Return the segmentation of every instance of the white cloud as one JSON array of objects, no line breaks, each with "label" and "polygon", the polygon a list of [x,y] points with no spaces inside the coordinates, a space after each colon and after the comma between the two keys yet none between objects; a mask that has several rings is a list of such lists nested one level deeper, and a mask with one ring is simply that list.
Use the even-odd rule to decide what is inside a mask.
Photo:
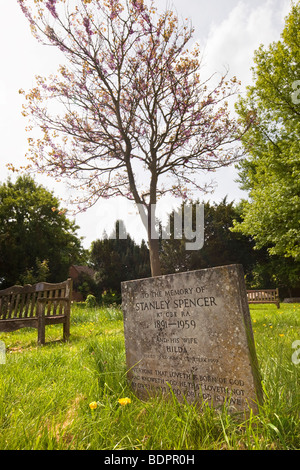
[{"label": "white cloud", "polygon": [[229,76],[236,75],[238,79],[242,81],[243,86],[250,84],[252,75],[250,70],[253,63],[254,52],[262,43],[266,46],[272,42],[280,39],[280,34],[284,26],[284,19],[290,8],[290,0],[271,0],[267,0],[259,6],[252,6],[249,2],[239,1],[226,18],[218,24],[212,22],[205,46],[204,60],[209,70],[223,72],[225,67],[229,67]]}]

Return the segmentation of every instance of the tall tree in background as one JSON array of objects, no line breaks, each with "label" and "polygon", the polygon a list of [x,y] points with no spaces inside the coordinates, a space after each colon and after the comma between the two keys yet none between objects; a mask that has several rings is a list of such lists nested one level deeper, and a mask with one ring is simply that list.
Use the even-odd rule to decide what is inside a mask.
[{"label": "tall tree in background", "polygon": [[76,234],[77,226],[66,217],[64,209],[60,209],[58,199],[50,192],[37,183],[30,177],[24,176],[18,178],[16,182],[9,181],[0,185],[0,284],[2,289],[17,283],[28,283],[45,280],[52,282],[59,282],[65,280],[68,275],[68,269],[71,264],[77,264],[83,259],[84,251]]},{"label": "tall tree in background", "polygon": [[[239,149],[234,144],[239,136],[239,129],[235,120],[230,117],[227,99],[237,91],[237,79],[227,79],[227,73],[211,82],[202,76],[199,45],[186,49],[194,31],[188,21],[180,24],[175,14],[169,10],[159,15],[152,3],[147,6],[144,0],[38,0],[17,0],[29,22],[33,33],[42,43],[57,47],[63,53],[68,65],[61,65],[57,76],[47,78],[36,77],[36,86],[27,94],[23,114],[29,115],[42,131],[41,138],[30,138],[30,158],[34,167],[48,174],[71,178],[80,191],[79,207],[89,207],[100,198],[121,195],[136,202],[143,222],[148,229],[148,239],[152,275],[160,275],[159,241],[151,232],[155,217],[155,206],[158,198],[169,192],[182,196],[186,195],[187,188],[205,189],[199,182],[199,172],[213,170],[231,163],[239,157]],[[58,105],[53,107],[52,100]]]},{"label": "tall tree in background", "polygon": [[[162,266],[164,273],[168,273],[200,269],[231,264],[242,264],[247,278],[251,278],[251,273],[262,254],[253,251],[254,244],[250,237],[245,236],[238,233],[231,233],[231,229],[234,219],[238,219],[239,213],[239,209],[234,206],[233,202],[228,203],[226,197],[218,204],[213,204],[208,202],[204,204],[205,221],[204,230],[204,245],[201,250],[193,251],[189,251],[185,249],[186,239],[180,240],[175,239],[173,227],[174,223],[174,217],[171,213],[171,240],[162,240],[161,247],[161,254]],[[193,222],[195,226],[196,218],[195,208],[199,201],[193,205]],[[185,204],[178,210],[182,211]]]},{"label": "tall tree in background", "polygon": [[[96,272],[96,278],[98,289],[102,292],[110,289],[121,295],[121,282],[124,281],[149,277],[151,273],[149,261],[149,250],[143,240],[140,246],[135,243],[133,239],[129,236],[125,239],[103,237],[103,239],[94,241],[91,246],[90,255],[90,264]],[[116,226],[116,234],[118,232],[121,221],[117,221]]]},{"label": "tall tree in background", "polygon": [[249,87],[247,97],[239,101],[238,111],[242,119],[247,122],[250,115],[253,123],[252,128],[243,136],[243,143],[248,156],[239,166],[242,187],[249,191],[250,200],[245,202],[241,223],[236,223],[235,230],[254,237],[257,248],[268,247],[270,254],[288,257],[300,262],[300,71],[300,1],[295,3],[288,17],[280,40],[271,44],[268,48],[261,47],[255,54],[255,66],[253,70],[253,86]]}]

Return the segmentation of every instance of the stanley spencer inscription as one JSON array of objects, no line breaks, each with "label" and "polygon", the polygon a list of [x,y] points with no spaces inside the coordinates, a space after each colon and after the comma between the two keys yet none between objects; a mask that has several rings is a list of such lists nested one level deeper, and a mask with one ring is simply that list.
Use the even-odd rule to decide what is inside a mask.
[{"label": "stanley spencer inscription", "polygon": [[171,387],[175,395],[180,399],[184,397],[190,402],[205,400],[216,407],[226,403],[231,410],[240,411],[247,410],[249,406],[257,413],[257,402],[261,401],[262,395],[249,310],[242,267],[238,265],[227,266],[133,281],[122,283],[122,293],[128,377],[134,390],[143,399],[158,392],[169,393]]}]

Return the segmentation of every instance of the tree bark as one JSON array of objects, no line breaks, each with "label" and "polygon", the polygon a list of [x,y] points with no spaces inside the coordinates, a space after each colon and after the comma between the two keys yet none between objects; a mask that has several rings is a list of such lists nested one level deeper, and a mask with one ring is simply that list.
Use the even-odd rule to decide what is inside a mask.
[{"label": "tree bark", "polygon": [[159,276],[161,275],[161,266],[159,256],[159,240],[157,239],[153,239],[149,238],[148,241],[149,245],[150,259],[151,273],[152,277]]},{"label": "tree bark", "polygon": [[159,237],[155,227],[155,204],[150,204],[148,208],[148,240],[150,257],[150,261],[151,273],[152,277],[159,276],[161,275],[161,267],[159,255]]},{"label": "tree bark", "polygon": [[125,162],[126,164],[130,188],[134,197],[135,203],[137,204],[140,216],[143,223],[147,230],[150,259],[151,275],[153,277],[161,275],[161,267],[159,255],[159,238],[155,226],[155,218],[156,200],[157,184],[156,161],[156,155],[152,154],[153,160],[154,161],[150,186],[150,203],[147,205],[143,202],[138,192],[136,185],[134,174],[132,170],[130,156],[132,148],[129,139],[127,145]]}]

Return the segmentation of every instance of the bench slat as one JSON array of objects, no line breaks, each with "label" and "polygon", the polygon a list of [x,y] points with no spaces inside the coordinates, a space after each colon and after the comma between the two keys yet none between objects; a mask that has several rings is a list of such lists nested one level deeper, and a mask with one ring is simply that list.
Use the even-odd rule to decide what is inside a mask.
[{"label": "bench slat", "polygon": [[7,318],[11,318],[13,309],[14,299],[14,297],[15,296],[11,295],[9,301],[9,306]]},{"label": "bench slat", "polygon": [[51,313],[51,309],[52,303],[48,301],[50,299],[54,297],[55,297],[55,292],[52,290],[48,292],[48,297],[46,294],[46,298],[47,300],[48,302],[47,307],[47,315],[48,317]]},{"label": "bench slat", "polygon": [[27,300],[29,305],[28,314],[29,312],[29,317],[37,316],[35,314],[34,316],[34,311],[36,300],[37,297],[35,293],[30,293]]}]

